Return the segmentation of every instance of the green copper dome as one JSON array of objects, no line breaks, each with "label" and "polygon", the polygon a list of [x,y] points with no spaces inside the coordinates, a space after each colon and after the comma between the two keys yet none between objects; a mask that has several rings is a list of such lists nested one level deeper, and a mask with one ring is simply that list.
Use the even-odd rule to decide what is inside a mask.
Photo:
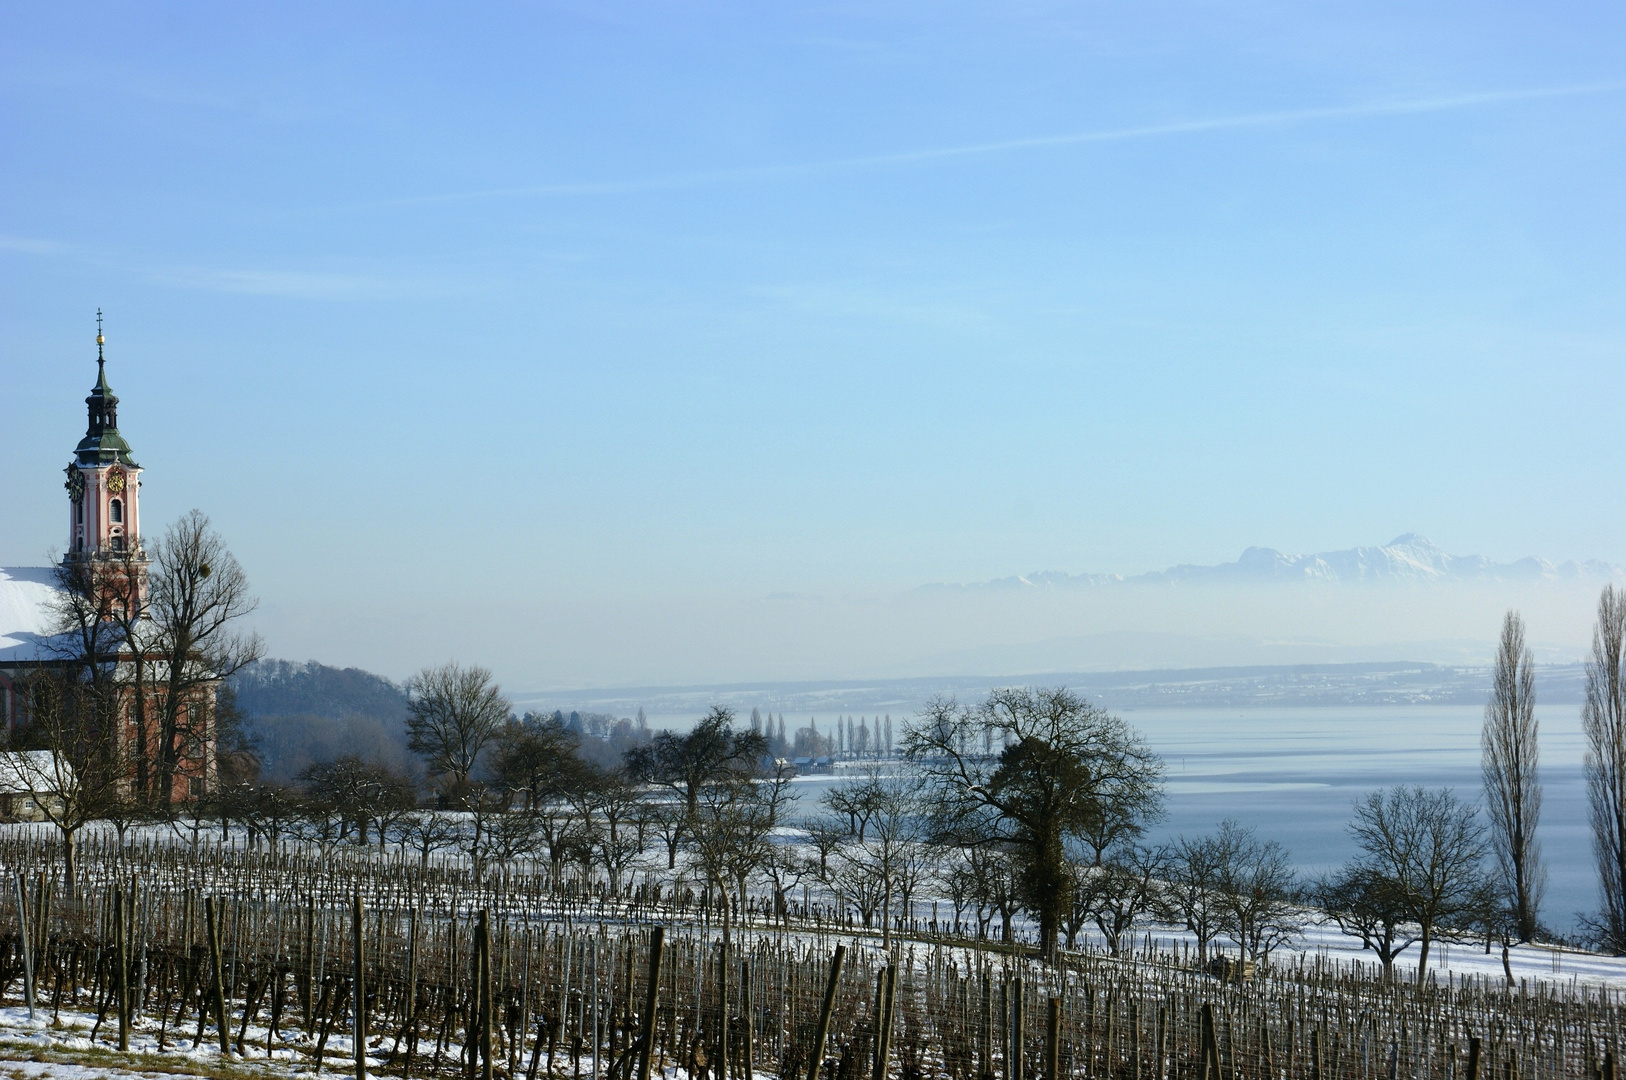
[{"label": "green copper dome", "polygon": [[101,337],[98,333],[98,377],[90,395],[86,399],[89,421],[86,435],[76,446],[76,459],[80,465],[88,465],[120,463],[132,467],[138,467],[130,455],[132,449],[118,431],[116,413],[119,400],[107,383]]}]

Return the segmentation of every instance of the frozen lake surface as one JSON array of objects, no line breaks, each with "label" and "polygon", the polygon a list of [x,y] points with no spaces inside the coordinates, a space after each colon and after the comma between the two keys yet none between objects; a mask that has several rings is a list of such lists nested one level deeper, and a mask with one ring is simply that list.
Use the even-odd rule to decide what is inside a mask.
[{"label": "frozen lake surface", "polygon": [[[1333,868],[1355,853],[1346,830],[1354,800],[1371,789],[1398,784],[1453,787],[1465,798],[1478,799],[1481,789],[1479,735],[1484,711],[1478,706],[1315,707],[1122,710],[1121,716],[1141,732],[1167,765],[1168,816],[1152,834],[1158,840],[1207,832],[1229,816],[1286,845],[1306,874]],[[1576,913],[1596,910],[1597,898],[1582,774],[1584,748],[1577,705],[1539,708],[1544,798],[1539,834],[1549,871],[1549,885],[1542,913],[1545,923],[1564,933],[1576,929]],[[809,778],[797,786],[806,805],[839,778]]]}]

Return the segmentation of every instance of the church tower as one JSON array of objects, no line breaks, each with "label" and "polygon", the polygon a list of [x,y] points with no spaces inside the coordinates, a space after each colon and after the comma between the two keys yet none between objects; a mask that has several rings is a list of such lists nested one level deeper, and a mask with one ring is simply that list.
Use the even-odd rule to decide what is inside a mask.
[{"label": "church tower", "polygon": [[98,378],[87,399],[88,429],[66,471],[70,506],[69,546],[64,563],[86,565],[97,574],[135,571],[137,578],[136,597],[145,600],[146,559],[140,544],[139,513],[140,466],[132,459],[130,447],[117,428],[117,408],[119,401],[106,380],[101,311],[97,315]]}]

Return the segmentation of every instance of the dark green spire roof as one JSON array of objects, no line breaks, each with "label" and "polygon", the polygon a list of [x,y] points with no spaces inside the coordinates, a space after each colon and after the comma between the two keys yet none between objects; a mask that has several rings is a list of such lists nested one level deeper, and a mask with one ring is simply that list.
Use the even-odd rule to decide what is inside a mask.
[{"label": "dark green spire roof", "polygon": [[133,467],[137,467],[130,455],[130,446],[118,432],[116,412],[119,400],[108,384],[105,371],[104,338],[100,330],[100,312],[98,312],[98,378],[86,400],[89,420],[87,432],[76,448],[76,457],[79,464],[87,465],[121,463]]}]

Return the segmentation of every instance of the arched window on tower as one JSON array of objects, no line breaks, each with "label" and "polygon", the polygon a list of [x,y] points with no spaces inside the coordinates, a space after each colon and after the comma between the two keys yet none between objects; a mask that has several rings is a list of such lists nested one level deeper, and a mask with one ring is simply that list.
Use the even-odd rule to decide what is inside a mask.
[{"label": "arched window on tower", "polygon": [[125,539],[122,533],[115,533],[111,538],[111,546],[114,551],[121,552],[125,550]]},{"label": "arched window on tower", "polygon": [[122,500],[116,498],[110,501],[109,513],[111,522],[116,523],[122,523],[123,519],[123,511]]},{"label": "arched window on tower", "polygon": [[84,525],[84,502],[81,500],[74,503],[74,519],[76,525]]}]

